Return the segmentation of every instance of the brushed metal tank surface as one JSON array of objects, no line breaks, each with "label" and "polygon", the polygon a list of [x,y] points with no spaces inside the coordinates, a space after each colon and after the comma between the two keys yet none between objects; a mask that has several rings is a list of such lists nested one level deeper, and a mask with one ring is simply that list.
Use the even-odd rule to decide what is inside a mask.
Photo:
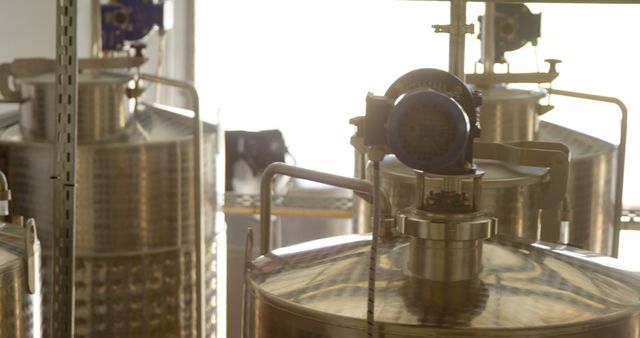
[{"label": "brushed metal tank surface", "polygon": [[[463,283],[436,283],[410,277],[406,272],[407,256],[409,251],[408,238],[402,237],[392,240],[382,241],[378,247],[379,261],[376,278],[375,332],[382,337],[467,337],[588,338],[592,337],[625,338],[640,338],[640,273],[626,270],[615,259],[568,247],[542,242],[509,241],[497,239],[485,241],[482,260],[484,269],[477,280]],[[317,338],[366,336],[366,320],[368,265],[371,235],[350,235],[324,239],[278,249],[252,262],[247,277],[246,309],[244,338],[281,337],[312,337]]]},{"label": "brushed metal tank surface", "polygon": [[[196,337],[194,217],[194,185],[192,119],[162,111],[148,109],[137,113],[125,128],[126,139],[107,142],[79,143],[77,177],[76,282],[75,337]],[[0,168],[6,172],[15,197],[11,204],[12,212],[38,219],[43,252],[42,262],[45,328],[50,311],[52,227],[53,215],[53,186],[49,178],[53,170],[53,145],[47,142],[25,141],[17,125],[4,131],[0,139]],[[215,337],[217,304],[216,293],[217,273],[216,254],[219,229],[215,229],[214,219],[215,203],[215,129],[205,127],[203,153],[205,198],[203,206],[206,238],[207,337]]]},{"label": "brushed metal tank surface", "polygon": [[479,113],[480,118],[481,134],[479,140],[490,142],[502,142],[522,140],[534,140],[538,131],[538,101],[546,95],[543,90],[531,90],[507,89],[503,87],[497,87],[493,88],[481,89],[483,101]]},{"label": "brushed metal tank surface", "polygon": [[[605,255],[611,255],[614,226],[615,191],[616,177],[617,147],[600,139],[541,120],[539,139],[545,141],[561,142],[569,147],[571,154],[567,192],[571,216],[571,221],[569,225],[569,243],[573,245]],[[560,225],[557,219],[558,210],[545,210],[542,215],[542,228],[541,239],[549,241],[557,241],[560,231]]]},{"label": "brushed metal tank surface", "polygon": [[25,239],[25,229],[21,226],[4,223],[0,223],[0,337],[23,338],[42,338],[41,325],[41,296],[39,292],[32,295],[28,291]]},{"label": "brushed metal tank surface", "polygon": [[[476,159],[475,162],[479,170],[485,172],[482,181],[480,204],[480,210],[498,218],[498,233],[505,235],[523,238],[538,239],[539,201],[541,194],[542,182],[546,176],[547,168],[539,168],[508,165],[502,162],[491,160]],[[415,174],[412,169],[403,164],[392,155],[386,157],[380,166],[381,170],[381,188],[389,200],[394,214],[401,210],[411,206],[415,203]],[[369,225],[371,220],[359,215],[369,214],[358,211],[355,215],[359,216],[353,221],[360,225],[356,228],[370,229]],[[357,204],[357,210],[368,210],[370,207],[368,203],[362,201]]]},{"label": "brushed metal tank surface", "polygon": [[[77,137],[78,141],[93,141],[115,136],[122,131],[131,114],[128,107],[128,100],[125,93],[130,78],[108,75],[100,73],[85,72],[78,75],[78,101],[77,106],[78,114]],[[55,128],[56,124],[55,107],[55,89],[54,74],[48,74],[19,80],[23,95],[29,100],[21,105],[21,112],[20,116],[23,135],[28,139],[47,140],[51,141],[55,140]]]}]

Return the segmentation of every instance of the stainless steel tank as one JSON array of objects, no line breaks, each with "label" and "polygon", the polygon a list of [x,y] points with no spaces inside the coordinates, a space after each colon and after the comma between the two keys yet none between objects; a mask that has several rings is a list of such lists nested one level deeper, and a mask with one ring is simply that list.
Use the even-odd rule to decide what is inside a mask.
[{"label": "stainless steel tank", "polygon": [[[499,219],[498,233],[505,235],[533,239],[538,238],[540,201],[542,195],[542,184],[547,178],[548,168],[511,165],[501,161],[476,159],[475,163],[479,171],[484,172],[482,183],[482,198],[479,205],[481,210]],[[412,205],[415,200],[415,175],[414,171],[397,160],[395,156],[390,155],[380,164],[381,172],[381,188],[389,200],[394,213]],[[354,222],[361,223],[358,228],[370,229],[368,215],[370,210],[368,203],[362,201],[357,206],[358,210]]]},{"label": "stainless steel tank", "polygon": [[[40,268],[33,265],[39,261],[34,259],[33,253],[39,257],[39,252],[32,252],[29,258],[29,247],[39,250],[34,223],[30,222],[25,226],[0,222],[0,336],[20,338],[42,337],[41,326],[41,295],[38,284],[40,283],[39,274],[35,269]],[[33,281],[36,288],[31,290],[29,278],[30,273],[35,273]]]},{"label": "stainless steel tank", "polygon": [[483,100],[479,113],[481,129],[482,129],[480,140],[488,142],[504,142],[509,141],[532,140],[536,138],[538,131],[538,117],[541,111],[538,101],[547,95],[543,90],[530,90],[508,89],[503,86],[494,86],[493,88],[481,88]]},{"label": "stainless steel tank", "polygon": [[[79,79],[79,134],[77,176],[77,229],[76,237],[75,326],[76,337],[196,337],[196,256],[194,243],[195,227],[193,124],[191,119],[157,108],[148,107],[137,111],[129,120],[125,118],[130,114],[121,110],[127,103],[123,78],[100,75],[100,82],[92,76],[88,79]],[[43,245],[44,305],[45,327],[50,313],[51,277],[51,255],[54,216],[53,186],[49,178],[53,168],[54,144],[48,140],[48,124],[18,125],[6,126],[0,137],[0,168],[6,171],[16,196],[11,209],[16,213],[39,219]],[[217,304],[216,293],[217,270],[216,257],[219,230],[214,227],[215,197],[215,128],[205,127],[203,151],[205,197],[203,206],[206,235],[206,320],[208,337],[215,336]],[[34,110],[23,107],[22,116],[32,114],[21,121],[52,120],[39,115],[53,115],[53,110],[34,107],[52,107],[48,81],[23,81],[22,89],[31,94],[30,105]],[[102,123],[95,123],[94,117],[99,117]]]},{"label": "stainless steel tank", "polygon": [[5,174],[0,171],[0,216],[3,220],[0,224],[0,337],[33,338],[42,337],[41,297],[40,246],[34,219],[28,219],[23,225],[23,216],[9,215],[9,202],[12,198]]},{"label": "stainless steel tank", "polygon": [[[95,141],[114,136],[122,131],[131,115],[125,95],[130,79],[126,77],[109,76],[96,72],[86,71],[78,75],[78,111],[80,115],[77,138],[80,141]],[[53,74],[45,74],[36,77],[21,79],[22,95],[30,99],[21,105],[20,123],[23,135],[30,139],[55,141],[55,135],[55,107],[55,83]]]},{"label": "stainless steel tank", "polygon": [[[457,117],[472,116],[474,112],[455,104],[453,91],[438,93],[423,87],[394,102],[385,97],[368,96],[364,130],[359,126],[351,144],[371,158],[372,180],[343,177],[280,164],[268,166],[261,181],[260,229],[260,257],[251,260],[251,232],[246,239],[244,338],[281,337],[489,337],[567,338],[590,337],[640,338],[640,273],[626,270],[613,259],[567,246],[521,238],[514,233],[496,234],[496,219],[482,211],[484,203],[520,202],[521,188],[540,187],[541,194],[532,199],[535,203],[525,208],[538,210],[560,203],[565,196],[569,162],[568,150],[564,145],[540,142],[513,142],[504,144],[468,141],[469,120]],[[352,190],[372,204],[373,235],[346,235],[270,250],[272,181],[275,174],[303,178]],[[499,169],[490,169],[504,177],[494,189],[508,189],[505,200],[495,201],[484,193],[483,172],[475,167],[475,158],[498,160]],[[505,212],[502,220],[498,215],[498,229],[517,229],[508,216],[523,217],[513,205],[493,205],[495,209]],[[385,155],[394,154],[403,164],[412,168],[403,172],[381,169]],[[424,144],[442,135],[450,135],[461,130],[459,138],[446,138],[459,142],[438,143],[439,148]],[[548,173],[544,170],[529,172],[512,165],[548,168]],[[376,137],[384,129],[390,141]],[[412,189],[404,186],[406,177],[411,177]],[[397,206],[408,199],[409,207]],[[451,119],[437,119],[446,113]],[[419,124],[418,118],[430,123]]]},{"label": "stainless steel tank", "polygon": [[[569,234],[569,243],[605,255],[611,255],[614,236],[615,194],[617,154],[617,147],[600,139],[541,120],[539,138],[545,140],[564,143],[569,147],[572,155],[567,189],[570,213]],[[542,239],[553,240],[560,226],[557,220],[558,210],[551,209],[542,213]]]},{"label": "stainless steel tank", "polygon": [[[589,337],[640,338],[640,273],[625,270],[615,259],[560,245],[543,242],[512,241],[497,239],[485,241],[482,258],[483,269],[477,280],[457,283],[439,283],[413,277],[406,271],[410,245],[407,236],[381,241],[378,247],[379,264],[376,277],[375,320],[375,333],[382,337],[524,337],[585,338]],[[319,337],[366,337],[367,287],[371,240],[370,235],[350,235],[320,240],[278,249],[253,261],[249,266],[246,280],[247,284],[244,337]]]}]

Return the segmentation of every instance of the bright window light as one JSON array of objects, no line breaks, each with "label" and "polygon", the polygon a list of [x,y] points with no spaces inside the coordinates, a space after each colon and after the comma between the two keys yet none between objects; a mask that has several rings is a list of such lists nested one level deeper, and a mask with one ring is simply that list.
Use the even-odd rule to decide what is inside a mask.
[{"label": "bright window light", "polygon": [[[196,81],[202,93],[202,106],[205,119],[214,120],[219,116],[222,127],[228,130],[281,129],[289,146],[299,165],[344,175],[352,175],[353,151],[348,141],[352,131],[347,119],[364,113],[364,98],[368,90],[381,95],[392,81],[409,70],[422,67],[447,68],[448,35],[434,33],[430,25],[449,23],[448,3],[444,1],[411,1],[347,0],[312,1],[298,0],[272,1],[198,0],[196,14]],[[545,58],[557,58],[564,61],[558,67],[561,76],[553,83],[555,88],[620,97],[627,104],[630,112],[630,126],[638,125],[640,108],[635,81],[640,74],[639,51],[636,47],[635,21],[640,15],[640,5],[530,4],[533,13],[542,12],[542,37],[537,48],[529,46],[507,55],[512,71],[546,71]],[[618,113],[616,107],[556,97],[550,102],[557,107],[543,118],[594,135],[614,143],[618,140]],[[625,204],[640,207],[640,175],[626,175]],[[626,173],[639,172],[639,157],[631,155],[640,151],[640,134],[630,132]],[[475,34],[467,37],[467,70],[472,71],[474,62],[480,57],[480,46]],[[483,3],[468,3],[468,22],[474,22],[478,30],[477,16],[483,13]]]}]

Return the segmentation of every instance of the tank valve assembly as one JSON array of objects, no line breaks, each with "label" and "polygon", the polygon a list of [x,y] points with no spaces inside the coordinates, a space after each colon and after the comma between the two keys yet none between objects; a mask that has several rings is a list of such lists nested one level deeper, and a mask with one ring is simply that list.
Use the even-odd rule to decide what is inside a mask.
[{"label": "tank valve assembly", "polygon": [[384,96],[367,95],[366,117],[359,123],[361,128],[352,140],[352,144],[368,155],[373,162],[380,158],[380,148],[386,154],[395,155],[399,161],[414,170],[416,177],[415,186],[417,197],[412,207],[401,211],[396,216],[397,227],[400,232],[410,237],[410,254],[407,268],[411,275],[421,279],[440,282],[455,282],[475,279],[481,270],[482,240],[489,238],[494,233],[496,221],[478,209],[480,185],[483,172],[477,170],[473,163],[474,139],[480,135],[477,113],[481,100],[479,93],[470,91],[464,83],[449,73],[434,69],[419,69],[406,74],[393,83]]}]

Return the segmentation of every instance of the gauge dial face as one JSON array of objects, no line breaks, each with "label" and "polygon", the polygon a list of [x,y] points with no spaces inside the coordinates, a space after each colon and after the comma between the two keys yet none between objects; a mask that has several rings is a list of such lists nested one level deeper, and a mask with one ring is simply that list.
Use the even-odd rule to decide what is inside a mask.
[{"label": "gauge dial face", "polygon": [[402,119],[398,124],[398,135],[403,148],[409,153],[413,154],[417,160],[430,162],[444,155],[449,151],[449,147],[453,144],[455,132],[455,122],[442,106],[431,103],[416,108],[406,113]]},{"label": "gauge dial face", "polygon": [[431,172],[440,170],[450,165],[460,158],[464,151],[469,132],[469,124],[468,119],[462,107],[453,99],[441,93],[426,89],[420,89],[408,93],[400,98],[390,113],[387,129],[390,146],[400,161],[412,168]]},{"label": "gauge dial face", "polygon": [[[422,131],[415,131],[410,137],[408,132],[406,138],[421,139],[425,140],[424,135],[429,134],[438,136],[428,136],[431,140],[429,145],[409,146],[409,149],[416,149],[414,154],[406,152],[403,161],[401,156],[397,156],[401,161],[412,168],[432,172],[460,173],[467,172],[469,165],[473,160],[473,139],[481,134],[478,123],[477,109],[479,97],[474,96],[464,82],[447,72],[442,70],[425,68],[411,71],[398,78],[388,89],[384,96],[396,101],[397,106],[410,93],[420,91],[430,91],[440,94],[444,99],[439,102],[439,108],[428,114],[422,113],[422,117],[408,115],[407,119],[414,122],[414,126]],[[393,132],[388,129],[388,137],[392,137]],[[397,143],[396,148],[402,148],[406,147]],[[451,115],[452,120],[447,120],[447,114]],[[401,151],[392,147],[394,152]],[[399,135],[399,140],[406,136]],[[420,124],[426,124],[421,127],[416,127]],[[416,105],[410,109],[418,109]],[[442,163],[449,163],[445,167]],[[458,114],[452,112],[463,112]]]},{"label": "gauge dial face", "polygon": [[[460,104],[466,112],[471,112],[475,110],[475,105],[474,100],[469,90],[464,83],[450,73],[437,69],[432,69],[427,68],[423,69],[418,69],[405,74],[396,80],[386,91],[385,96],[395,100],[403,94],[420,88],[425,89],[430,89],[446,95],[452,98]],[[470,122],[475,123],[475,121]]]}]

